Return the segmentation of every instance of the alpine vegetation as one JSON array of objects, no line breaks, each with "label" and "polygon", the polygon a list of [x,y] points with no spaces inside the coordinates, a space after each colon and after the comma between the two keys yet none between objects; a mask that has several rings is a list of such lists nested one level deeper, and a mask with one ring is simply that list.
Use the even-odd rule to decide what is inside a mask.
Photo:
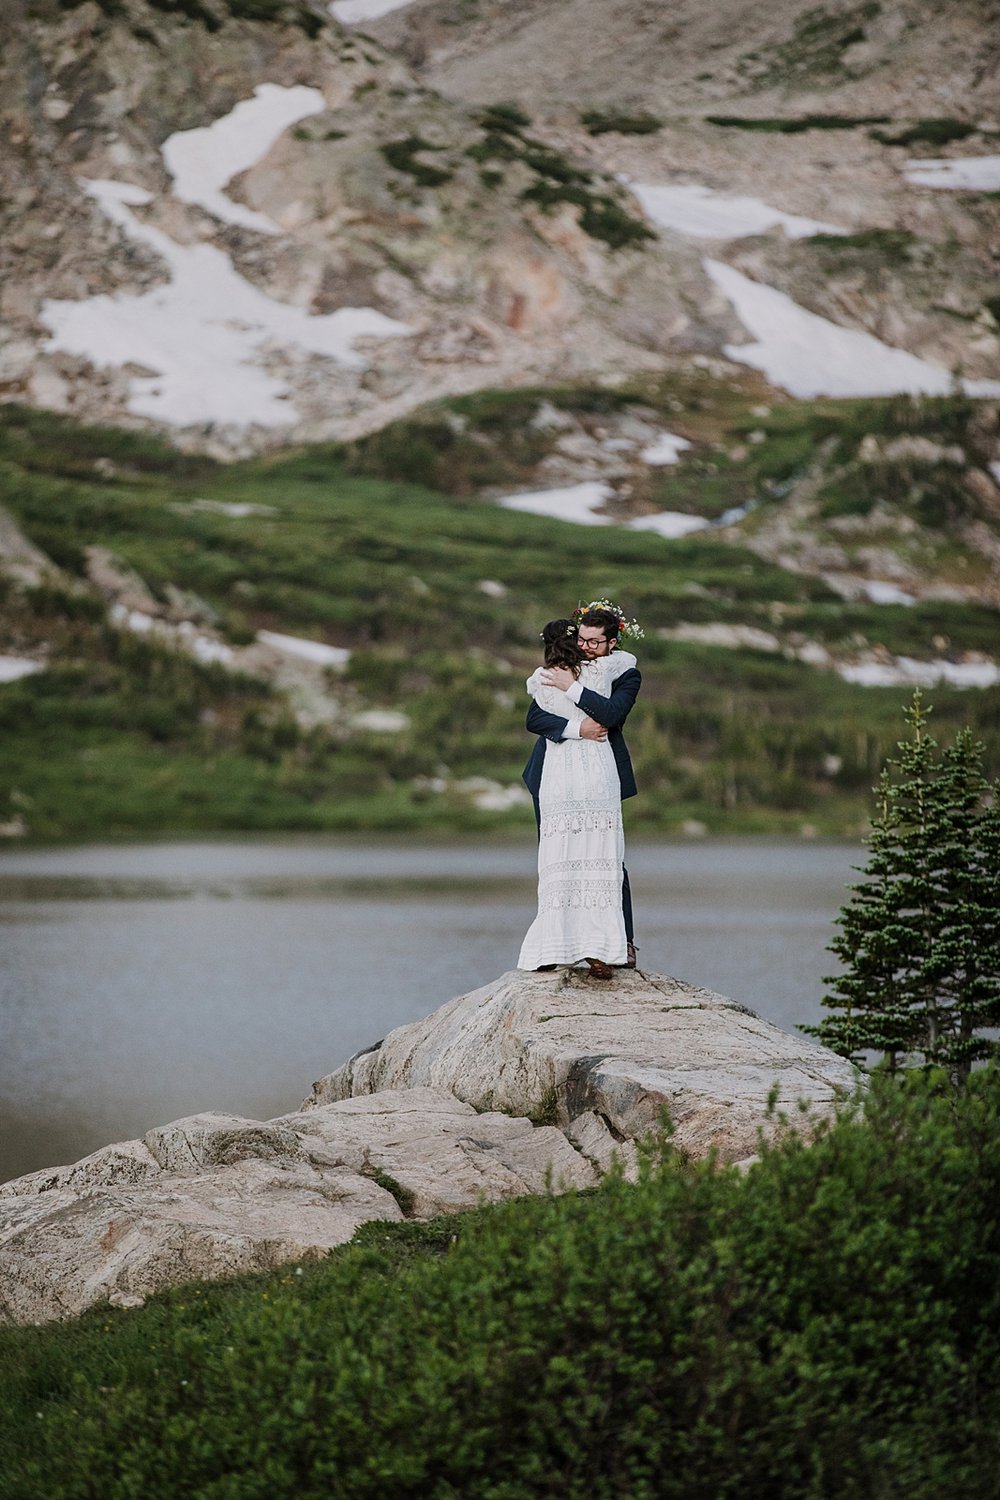
[{"label": "alpine vegetation", "polygon": [[850,887],[854,896],[838,917],[840,932],[830,948],[844,964],[844,971],[826,981],[832,986],[823,1003],[832,1012],[817,1026],[803,1027],[834,1050],[857,1061],[866,1052],[880,1052],[890,1072],[914,1062],[943,1067],[959,1083],[966,1079],[974,1062],[997,1056],[1000,1046],[995,1033],[1000,1017],[1000,815],[996,783],[991,788],[983,772],[984,747],[966,727],[942,751],[926,730],[927,713],[917,689],[905,716],[912,732],[882,772],[877,790],[878,810],[873,819],[866,881]]}]

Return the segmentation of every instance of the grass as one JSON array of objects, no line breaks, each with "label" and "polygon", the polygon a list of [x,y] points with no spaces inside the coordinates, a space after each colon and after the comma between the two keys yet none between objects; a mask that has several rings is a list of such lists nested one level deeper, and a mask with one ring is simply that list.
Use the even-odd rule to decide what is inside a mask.
[{"label": "grass", "polygon": [[[233,640],[270,628],[353,648],[349,670],[329,683],[341,711],[332,726],[303,730],[268,686],[194,661],[113,627],[96,595],[54,587],[0,596],[3,650],[47,648],[50,670],[0,687],[0,821],[23,815],[36,839],[214,829],[492,829],[530,824],[530,812],[482,813],[463,792],[428,793],[426,779],[517,781],[526,757],[523,680],[537,660],[537,633],[548,614],[608,593],[645,624],[643,693],[628,732],[642,794],[629,805],[630,828],[669,833],[690,816],[717,832],[796,832],[804,821],[829,834],[856,833],[865,819],[869,788],[897,736],[904,689],[863,690],[786,657],[660,640],[656,630],[680,622],[745,624],[846,652],[865,642],[923,659],[962,649],[996,652],[996,611],[931,601],[912,608],[844,604],[819,581],[786,572],[709,532],[671,543],[642,532],[574,526],[496,508],[477,499],[482,487],[528,488],[559,434],[533,423],[543,401],[594,427],[637,405],[694,441],[691,458],[650,478],[649,503],[708,514],[753,497],[765,516],[824,452],[821,502],[835,518],[888,498],[921,523],[921,545],[938,547],[943,568],[961,560],[954,531],[965,490],[949,465],[859,463],[861,438],[918,432],[974,449],[973,407],[965,400],[788,403],[756,416],[739,390],[701,372],[653,386],[490,392],[443,401],[357,444],[314,446],[228,467],[178,454],[153,439],[9,406],[0,408],[0,497],[30,536],[73,575],[82,573],[86,546],[106,546],[162,597],[172,585],[201,597]],[[998,693],[937,690],[933,701],[943,727],[969,722],[990,741],[991,771],[998,772]],[[402,708],[409,726],[392,735],[351,728],[354,713],[365,708]],[[269,507],[241,519],[189,506],[194,497]]]}]

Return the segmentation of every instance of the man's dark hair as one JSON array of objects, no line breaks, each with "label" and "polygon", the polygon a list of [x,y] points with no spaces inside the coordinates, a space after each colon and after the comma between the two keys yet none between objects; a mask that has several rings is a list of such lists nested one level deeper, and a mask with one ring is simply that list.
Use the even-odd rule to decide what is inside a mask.
[{"label": "man's dark hair", "polygon": [[618,616],[608,610],[599,608],[586,611],[578,617],[577,625],[585,625],[589,627],[598,627],[604,630],[605,639],[609,641],[616,640],[619,634],[621,622]]},{"label": "man's dark hair", "polygon": [[544,647],[544,663],[546,667],[567,666],[577,675],[583,659],[583,654],[577,642],[577,625],[572,619],[563,618],[548,622],[541,633]]}]

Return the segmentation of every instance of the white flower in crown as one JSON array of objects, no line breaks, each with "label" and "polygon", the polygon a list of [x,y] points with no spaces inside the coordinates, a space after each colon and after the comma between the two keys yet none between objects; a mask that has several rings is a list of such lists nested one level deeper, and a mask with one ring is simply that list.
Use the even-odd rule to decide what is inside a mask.
[{"label": "white flower in crown", "polygon": [[629,620],[622,609],[607,598],[601,598],[585,603],[581,603],[573,613],[573,617],[578,621],[583,614],[593,610],[603,610],[615,615],[619,622],[619,640],[626,638],[634,640],[644,639],[645,632],[635,619]]}]

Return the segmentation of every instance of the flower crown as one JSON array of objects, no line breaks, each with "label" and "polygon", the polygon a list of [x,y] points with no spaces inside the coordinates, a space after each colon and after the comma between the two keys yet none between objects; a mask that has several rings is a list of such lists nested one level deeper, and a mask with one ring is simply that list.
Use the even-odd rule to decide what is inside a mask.
[{"label": "flower crown", "polygon": [[573,617],[578,624],[581,616],[593,610],[603,610],[615,616],[619,623],[619,639],[624,637],[636,640],[644,639],[645,632],[635,619],[629,621],[621,608],[605,597],[585,604],[581,603],[573,612]]}]

